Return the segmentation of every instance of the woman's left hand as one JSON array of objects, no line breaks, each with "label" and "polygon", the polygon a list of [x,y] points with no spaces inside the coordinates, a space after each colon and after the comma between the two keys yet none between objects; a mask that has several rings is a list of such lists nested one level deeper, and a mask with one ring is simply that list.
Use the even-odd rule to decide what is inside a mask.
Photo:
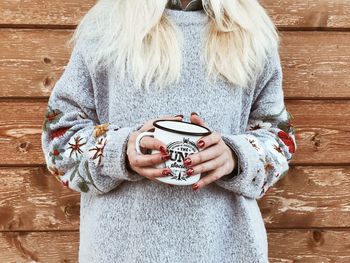
[{"label": "woman's left hand", "polygon": [[[234,171],[235,167],[237,163],[237,157],[227,144],[223,141],[220,133],[213,131],[210,135],[205,136],[198,140],[197,145],[201,150],[191,155],[184,160],[184,163],[188,171],[193,175],[200,173],[208,172],[206,176],[202,177],[198,182],[192,185],[192,188],[195,190],[199,189],[209,184]],[[190,122],[209,128],[200,117],[196,114],[192,114],[190,118]],[[200,144],[201,140],[205,143]]]}]

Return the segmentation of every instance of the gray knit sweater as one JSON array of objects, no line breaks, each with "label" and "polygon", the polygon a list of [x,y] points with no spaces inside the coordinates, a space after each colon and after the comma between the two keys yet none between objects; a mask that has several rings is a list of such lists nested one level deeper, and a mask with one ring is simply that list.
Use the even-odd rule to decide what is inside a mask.
[{"label": "gray knit sweater", "polygon": [[[43,122],[42,145],[47,167],[54,177],[66,187],[81,193],[79,263],[124,262],[268,262],[267,234],[257,202],[288,170],[288,164],[295,150],[295,137],[290,115],[285,108],[282,87],[282,73],[278,49],[271,51],[266,62],[263,74],[257,76],[251,89],[233,85],[223,79],[212,82],[203,77],[206,69],[200,60],[200,31],[208,19],[203,11],[188,12],[166,9],[165,11],[181,29],[184,35],[185,45],[192,48],[183,49],[183,71],[180,83],[172,85],[161,91],[135,91],[131,81],[120,82],[119,77],[107,71],[100,74],[91,74],[88,65],[89,50],[94,46],[80,44],[74,47],[68,64],[61,77],[56,83],[49,99],[47,111]],[[196,192],[189,186],[179,186],[169,187],[165,184],[151,181],[126,167],[126,150],[129,134],[142,126],[147,120],[161,116],[183,114],[187,122],[192,111],[197,112],[211,129],[221,133],[223,140],[238,155],[239,167],[238,172],[219,179]]]}]

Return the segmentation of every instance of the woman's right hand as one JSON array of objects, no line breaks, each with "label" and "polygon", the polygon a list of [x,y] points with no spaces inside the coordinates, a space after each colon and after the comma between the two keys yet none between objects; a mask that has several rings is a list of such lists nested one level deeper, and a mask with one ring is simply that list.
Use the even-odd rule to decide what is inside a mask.
[{"label": "woman's right hand", "polygon": [[[127,149],[127,159],[128,165],[132,170],[145,177],[153,181],[160,182],[154,178],[157,177],[165,177],[170,173],[170,169],[166,168],[154,168],[153,166],[165,161],[164,157],[168,155],[166,148],[166,144],[155,138],[147,136],[143,137],[140,141],[140,147],[143,153],[147,150],[150,149],[160,150],[160,153],[148,154],[138,154],[135,147],[136,138],[140,133],[154,129],[153,123],[156,119],[151,119],[146,122],[140,129],[136,131],[131,133],[128,140]],[[166,115],[168,116],[163,116],[158,119],[178,120],[182,120],[182,116],[177,116],[177,117]]]}]

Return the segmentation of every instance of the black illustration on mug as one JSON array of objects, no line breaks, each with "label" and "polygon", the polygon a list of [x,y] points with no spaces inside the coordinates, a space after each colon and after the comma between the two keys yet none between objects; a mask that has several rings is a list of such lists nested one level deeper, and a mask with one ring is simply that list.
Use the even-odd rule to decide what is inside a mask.
[{"label": "black illustration on mug", "polygon": [[164,163],[166,167],[171,169],[171,174],[168,175],[172,177],[170,179],[178,180],[182,180],[186,181],[186,179],[191,176],[186,174],[186,169],[187,169],[183,162],[186,157],[199,151],[199,150],[195,143],[188,138],[183,138],[183,140],[181,141],[176,141],[169,144],[168,143],[167,147],[170,157],[171,158]]}]

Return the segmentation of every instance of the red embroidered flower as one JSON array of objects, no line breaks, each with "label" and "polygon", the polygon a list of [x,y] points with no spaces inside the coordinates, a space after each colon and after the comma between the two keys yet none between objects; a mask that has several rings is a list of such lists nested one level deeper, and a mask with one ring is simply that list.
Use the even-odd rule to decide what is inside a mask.
[{"label": "red embroidered flower", "polygon": [[48,106],[45,114],[45,118],[43,122],[42,128],[44,131],[48,131],[50,129],[50,125],[58,122],[63,115],[63,113],[62,111],[58,109],[53,109],[49,104]]},{"label": "red embroidered flower", "polygon": [[60,128],[55,130],[50,133],[50,138],[51,140],[57,137],[59,137],[63,135],[69,128],[70,127],[62,127],[64,128]]},{"label": "red embroidered flower", "polygon": [[278,136],[284,143],[284,144],[288,146],[289,150],[290,153],[294,153],[295,151],[295,147],[294,140],[288,135],[289,134],[283,131],[279,131],[281,132],[278,132]]}]

